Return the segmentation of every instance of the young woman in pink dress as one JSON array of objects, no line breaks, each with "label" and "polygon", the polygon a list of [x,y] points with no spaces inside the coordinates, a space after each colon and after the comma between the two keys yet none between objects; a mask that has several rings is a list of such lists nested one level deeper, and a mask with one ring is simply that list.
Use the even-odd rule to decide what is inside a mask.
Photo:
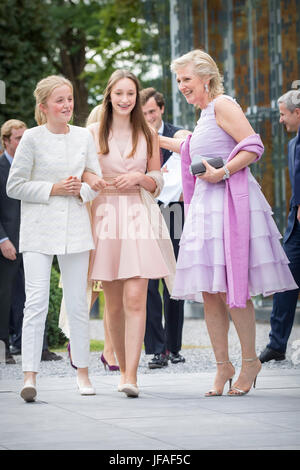
[{"label": "young woman in pink dress", "polygon": [[[233,98],[225,95],[219,70],[213,59],[202,50],[194,50],[175,60],[171,67],[176,74],[179,89],[185,97],[187,102],[201,108],[201,114],[191,138],[186,140],[181,147],[183,186],[185,207],[189,206],[181,240],[172,298],[187,299],[203,302],[206,322],[217,364],[217,372],[213,388],[205,396],[222,396],[224,385],[228,380],[230,384],[236,371],[230,361],[228,349],[229,311],[241,343],[242,363],[240,374],[227,394],[234,396],[247,394],[254,383],[262,365],[256,355],[255,338],[255,314],[251,297],[259,294],[270,295],[278,291],[294,289],[296,285],[288,267],[288,260],[279,242],[280,235],[273,219],[271,209],[248,167],[263,153],[263,144],[251,126],[240,107]],[[195,179],[188,173],[188,166],[198,154],[203,157],[207,172]],[[161,146],[179,152],[181,143],[160,136]],[[216,170],[204,160],[209,157],[223,157],[224,167]]]},{"label": "young woman in pink dress", "polygon": [[[139,84],[137,78],[130,72],[123,70],[117,70],[111,76],[104,94],[101,118],[99,122],[89,126],[99,150],[99,161],[107,187],[99,193],[92,205],[92,223],[95,247],[91,260],[90,279],[102,281],[107,312],[107,320],[114,348],[120,368],[121,378],[118,390],[123,392],[128,396],[137,397],[139,393],[137,382],[137,372],[145,331],[146,303],[148,279],[167,277],[170,272],[151,225],[141,194],[142,189],[154,194],[158,185],[151,175],[159,174],[160,164],[158,137],[147,125],[142,112],[139,97]],[[88,174],[85,180],[97,191],[97,178]]]}]

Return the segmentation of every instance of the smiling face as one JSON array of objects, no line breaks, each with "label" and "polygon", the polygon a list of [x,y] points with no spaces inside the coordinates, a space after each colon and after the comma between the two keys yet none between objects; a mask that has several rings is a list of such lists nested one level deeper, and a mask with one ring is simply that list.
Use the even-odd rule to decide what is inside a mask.
[{"label": "smiling face", "polygon": [[164,111],[164,106],[160,107],[158,105],[154,97],[152,97],[148,99],[148,101],[142,106],[142,110],[145,117],[146,121],[150,124],[158,131],[160,128],[162,124],[162,118]]},{"label": "smiling face", "polygon": [[49,96],[45,105],[40,103],[40,108],[46,116],[48,124],[49,123],[64,124],[68,123],[72,116],[74,105],[72,89],[67,85],[61,85],[63,86],[56,87]]},{"label": "smiling face", "polygon": [[284,124],[286,128],[287,132],[297,132],[300,126],[300,108],[296,108],[293,112],[290,111],[284,103],[279,103],[279,105],[280,117],[279,122]]},{"label": "smiling face", "polygon": [[125,116],[129,115],[134,108],[136,103],[137,91],[135,83],[129,78],[122,78],[115,83],[111,90],[110,96],[113,113],[120,115]]},{"label": "smiling face", "polygon": [[192,63],[177,70],[176,76],[178,87],[180,91],[184,96],[189,104],[198,105],[202,109],[207,106],[209,100],[208,98],[208,94],[205,90],[205,84],[209,85],[209,78],[205,77],[201,77],[194,72],[194,68]]}]

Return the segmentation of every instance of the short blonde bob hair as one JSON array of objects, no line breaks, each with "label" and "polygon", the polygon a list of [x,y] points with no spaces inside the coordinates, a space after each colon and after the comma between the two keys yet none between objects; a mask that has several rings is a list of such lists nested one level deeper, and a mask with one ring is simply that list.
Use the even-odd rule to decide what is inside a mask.
[{"label": "short blonde bob hair", "polygon": [[210,78],[209,87],[209,96],[213,99],[220,94],[224,94],[223,79],[220,73],[217,65],[210,55],[204,51],[200,49],[196,49],[191,51],[172,61],[171,66],[171,71],[175,73],[180,69],[187,66],[187,65],[192,64],[194,69],[195,74],[202,78]]},{"label": "short blonde bob hair", "polygon": [[26,124],[22,121],[15,119],[11,119],[7,121],[2,124],[1,129],[1,142],[4,149],[6,148],[6,140],[9,140],[12,134],[12,130],[15,129],[19,129],[23,128],[27,129],[27,128]]},{"label": "short blonde bob hair", "polygon": [[36,100],[35,115],[35,119],[38,125],[41,125],[47,122],[46,116],[40,108],[40,104],[45,105],[49,97],[54,89],[64,85],[68,85],[73,93],[73,85],[69,80],[62,76],[55,75],[51,75],[39,81],[34,92],[34,95]]}]

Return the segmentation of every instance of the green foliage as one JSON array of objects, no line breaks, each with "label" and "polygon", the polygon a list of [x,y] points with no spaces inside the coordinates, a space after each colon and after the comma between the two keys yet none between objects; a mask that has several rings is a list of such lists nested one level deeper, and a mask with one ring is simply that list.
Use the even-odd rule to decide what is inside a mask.
[{"label": "green foliage", "polygon": [[37,81],[51,72],[52,68],[49,59],[54,52],[51,39],[52,27],[50,20],[47,15],[46,1],[42,0],[8,0],[0,3],[0,36],[1,40],[0,55],[0,79],[6,83],[6,104],[0,105],[0,124],[8,119],[15,118],[23,120],[30,127],[35,125],[34,116],[34,103],[33,92]]},{"label": "green foliage", "polygon": [[[119,68],[127,68],[137,75],[143,86],[151,85],[145,79],[145,74],[149,72],[154,65],[158,67],[158,57],[153,53],[155,49],[155,39],[158,35],[158,31],[155,23],[145,18],[145,12],[142,0],[106,0],[102,2],[102,6],[95,15],[98,19],[99,23],[99,29],[93,31],[95,35],[94,39],[97,39],[92,46],[89,55],[88,66],[86,67],[85,76],[89,85],[90,96],[89,97],[90,102],[94,105],[98,104],[101,99],[109,77],[113,71]],[[150,50],[147,44],[152,43]]]},{"label": "green foliage", "polygon": [[54,267],[52,267],[51,274],[50,286],[49,309],[47,320],[48,334],[48,343],[50,348],[56,348],[60,346],[64,345],[67,339],[58,326],[59,315],[62,296],[62,290],[59,286],[59,280],[60,276]]},{"label": "green foliage", "polygon": [[138,76],[143,86],[157,85],[154,77],[158,70],[167,70],[158,53],[159,46],[159,30],[157,17],[168,18],[167,10],[159,6],[162,2],[158,0],[40,0],[7,0],[0,3],[0,79],[6,83],[6,105],[0,105],[0,125],[7,119],[18,118],[26,122],[29,127],[36,125],[34,118],[34,103],[33,92],[38,81],[49,74],[61,74],[72,80],[75,99],[74,124],[84,125],[90,109],[100,101],[108,79],[112,72],[118,68],[128,68]]},{"label": "green foliage", "polygon": [[74,97],[75,101],[74,112],[74,124],[84,125],[89,112],[88,99],[88,85],[85,75],[85,70],[87,63],[87,53],[89,49],[97,46],[97,38],[99,33],[100,23],[97,14],[104,1],[98,0],[80,1],[66,0],[52,0],[49,4],[49,14],[55,27],[56,33],[56,48],[58,53],[54,58],[53,63],[58,72],[72,81],[74,89]]},{"label": "green foliage", "polygon": [[98,340],[91,340],[90,343],[90,351],[92,352],[103,351],[104,347],[104,341]]}]

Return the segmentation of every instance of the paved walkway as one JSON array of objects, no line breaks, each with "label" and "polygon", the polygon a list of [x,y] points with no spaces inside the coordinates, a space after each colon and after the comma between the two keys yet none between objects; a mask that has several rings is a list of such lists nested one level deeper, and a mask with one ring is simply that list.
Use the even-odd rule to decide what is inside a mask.
[{"label": "paved walkway", "polygon": [[38,401],[27,405],[19,396],[21,382],[1,381],[0,406],[1,425],[0,436],[0,449],[20,450],[73,449],[143,450],[148,449],[186,451],[192,449],[300,449],[300,369],[296,370],[284,370],[279,374],[272,370],[263,370],[258,379],[257,389],[242,397],[228,397],[204,398],[204,393],[210,388],[214,373],[169,374],[151,375],[140,376],[141,393],[139,399],[130,399],[117,391],[118,376],[114,375],[103,377],[92,377],[97,390],[97,395],[89,397],[80,396],[75,388],[75,380],[71,377],[44,377],[39,380]]},{"label": "paved walkway", "polygon": [[[167,371],[161,370],[153,373],[142,366],[139,376],[140,395],[139,399],[130,399],[117,391],[118,373],[109,373],[100,368],[92,370],[91,377],[98,395],[87,397],[80,396],[75,385],[75,373],[68,367],[68,374],[54,375],[41,374],[38,381],[38,401],[28,405],[18,396],[22,383],[21,378],[14,378],[2,368],[0,384],[0,449],[22,450],[83,449],[106,449],[115,458],[114,450],[133,450],[153,450],[157,454],[169,450],[186,456],[189,450],[236,449],[263,450],[300,449],[300,368],[291,366],[287,360],[286,366],[279,363],[264,366],[258,378],[256,389],[242,397],[224,397],[205,398],[204,393],[211,388],[216,368],[210,364],[207,370],[200,369],[200,372],[182,372],[174,366],[169,366]],[[300,337],[296,328],[294,335]],[[187,322],[193,330],[193,323]],[[53,362],[53,369],[59,365]]]}]

